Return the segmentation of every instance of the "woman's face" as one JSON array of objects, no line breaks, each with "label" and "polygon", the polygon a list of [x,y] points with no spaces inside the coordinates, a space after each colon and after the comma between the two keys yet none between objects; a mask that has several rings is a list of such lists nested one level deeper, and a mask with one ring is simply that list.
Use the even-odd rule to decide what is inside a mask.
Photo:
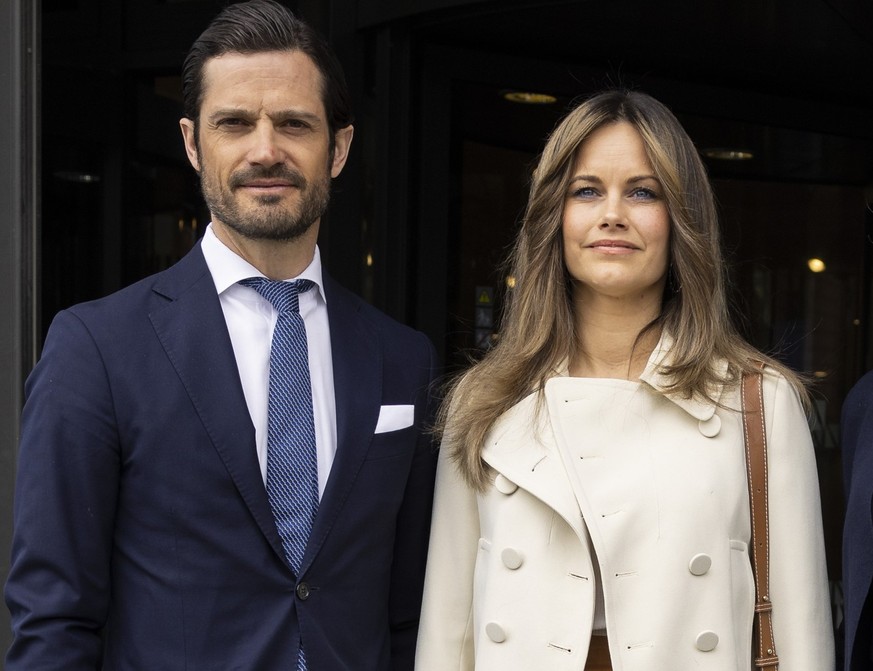
[{"label": "woman's face", "polygon": [[563,223],[564,261],[571,276],[576,282],[576,291],[619,298],[661,300],[669,259],[670,221],[663,190],[647,158],[643,141],[636,129],[628,122],[616,122],[604,126],[592,133],[578,149],[564,204]]}]

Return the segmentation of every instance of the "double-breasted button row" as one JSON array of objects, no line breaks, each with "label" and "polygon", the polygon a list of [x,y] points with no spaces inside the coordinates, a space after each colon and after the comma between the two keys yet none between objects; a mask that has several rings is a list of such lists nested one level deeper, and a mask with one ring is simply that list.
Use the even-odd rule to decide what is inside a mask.
[{"label": "double-breasted button row", "polygon": [[[696,648],[702,652],[710,652],[716,649],[719,642],[719,638],[717,634],[710,630],[703,630],[697,636],[695,642]],[[507,638],[507,633],[499,623],[492,621],[485,624],[485,632],[487,637],[493,642],[499,644],[505,642]]]},{"label": "double-breasted button row", "polygon": [[[524,559],[521,552],[511,547],[507,547],[502,550],[500,555],[501,560],[505,567],[511,570],[516,570],[522,566]],[[493,642],[499,644],[504,642],[507,637],[506,632],[500,624],[492,621],[485,624],[485,635]],[[518,485],[508,478],[501,474],[497,474],[494,481],[495,490],[507,496],[514,494],[518,489]]]},{"label": "double-breasted button row", "polygon": [[[689,561],[688,569],[690,573],[696,576],[702,576],[710,571],[712,564],[712,560],[709,554],[703,553],[697,553]],[[718,634],[710,630],[704,630],[697,635],[695,642],[697,649],[703,652],[708,652],[712,651],[717,647],[719,640]]]}]

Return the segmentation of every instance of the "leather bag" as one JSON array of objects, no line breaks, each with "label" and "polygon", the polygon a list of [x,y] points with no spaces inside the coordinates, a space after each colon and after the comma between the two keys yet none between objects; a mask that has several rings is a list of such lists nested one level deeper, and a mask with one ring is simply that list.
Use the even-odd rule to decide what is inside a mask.
[{"label": "leather bag", "polygon": [[766,432],[763,404],[763,362],[754,362],[760,371],[753,373],[744,373],[742,377],[741,396],[745,450],[749,491],[752,538],[752,565],[755,584],[755,607],[753,633],[752,668],[778,671],[779,661],[776,651],[772,623],[772,603],[769,592],[769,541]]}]

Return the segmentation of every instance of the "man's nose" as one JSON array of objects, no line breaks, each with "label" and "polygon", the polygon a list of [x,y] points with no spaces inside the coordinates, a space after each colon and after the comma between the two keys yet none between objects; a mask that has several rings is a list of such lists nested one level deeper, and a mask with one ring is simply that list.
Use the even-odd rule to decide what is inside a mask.
[{"label": "man's nose", "polygon": [[262,123],[257,125],[252,135],[252,145],[249,151],[248,159],[251,163],[270,166],[283,162],[285,156],[280,144],[278,134],[271,124]]}]

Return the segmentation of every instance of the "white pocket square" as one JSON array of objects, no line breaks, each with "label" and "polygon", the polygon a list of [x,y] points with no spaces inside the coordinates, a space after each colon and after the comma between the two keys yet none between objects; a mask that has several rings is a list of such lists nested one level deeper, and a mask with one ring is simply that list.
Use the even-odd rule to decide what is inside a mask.
[{"label": "white pocket square", "polygon": [[380,407],[380,412],[375,432],[376,434],[399,430],[411,426],[414,421],[414,405],[384,405]]}]

